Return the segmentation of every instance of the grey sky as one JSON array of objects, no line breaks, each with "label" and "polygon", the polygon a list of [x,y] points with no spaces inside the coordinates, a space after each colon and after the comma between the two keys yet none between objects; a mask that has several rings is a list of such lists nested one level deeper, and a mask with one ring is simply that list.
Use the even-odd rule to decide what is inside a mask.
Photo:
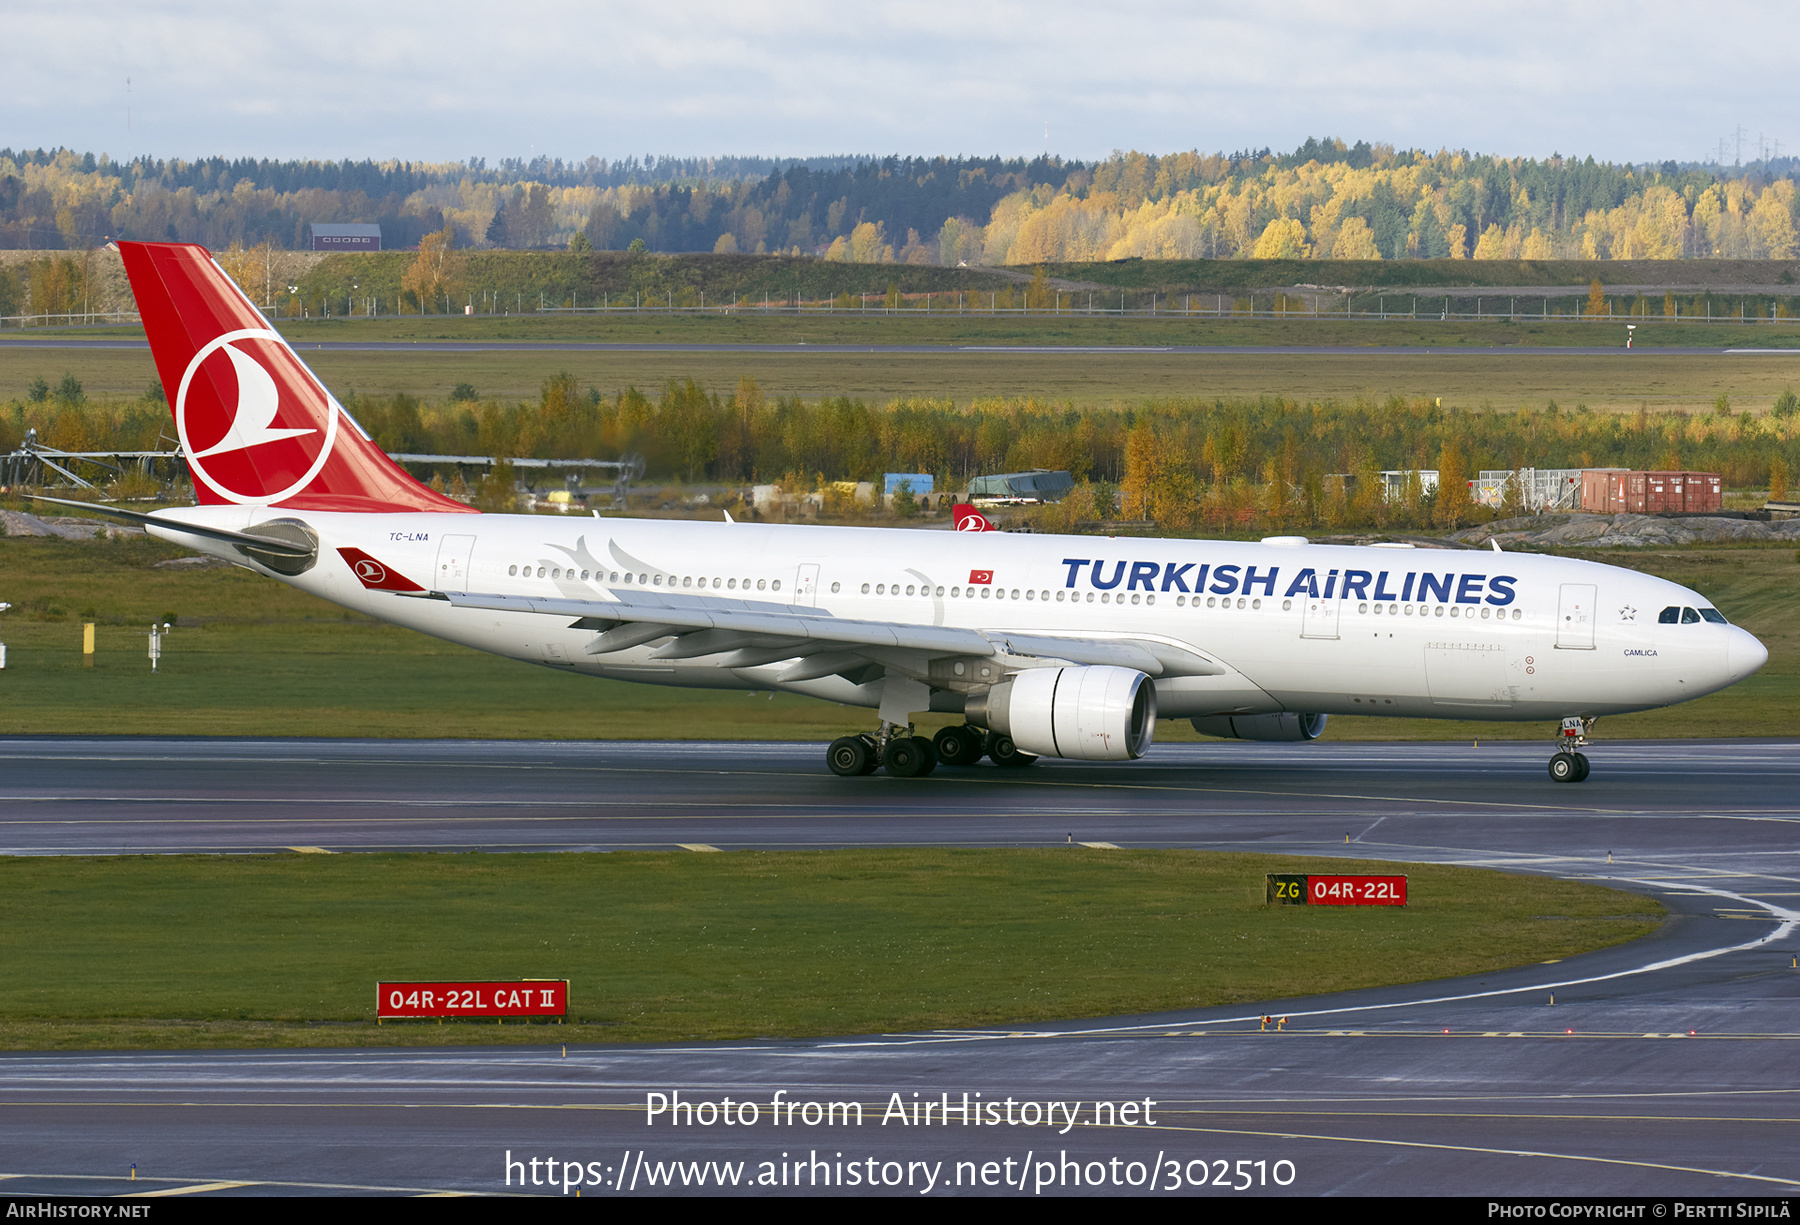
[{"label": "grey sky", "polygon": [[375,4],[330,0],[255,7],[168,0],[9,0],[0,11],[0,44],[10,51],[0,82],[0,147],[64,146],[114,155],[457,159],[468,157],[875,153],[1026,155],[1049,149],[1087,160],[1121,147],[1151,151],[1292,148],[1310,134],[1533,156],[1559,151],[1629,161],[1706,158],[1741,123],[1746,161],[1756,158],[1759,133],[1800,153],[1791,84],[1800,38],[1792,4],[1764,3],[1362,3],[1206,4],[896,0],[874,7],[805,0],[567,5],[536,0]]}]

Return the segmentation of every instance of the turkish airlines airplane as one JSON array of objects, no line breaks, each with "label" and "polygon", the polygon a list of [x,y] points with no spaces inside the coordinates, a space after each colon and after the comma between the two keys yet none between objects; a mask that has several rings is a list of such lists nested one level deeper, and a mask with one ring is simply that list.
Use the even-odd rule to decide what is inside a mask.
[{"label": "turkish airlines airplane", "polygon": [[[1157,717],[1187,718],[1208,735],[1283,742],[1316,739],[1331,714],[1561,721],[1551,778],[1575,782],[1587,777],[1586,736],[1598,716],[1670,705],[1726,687],[1762,667],[1768,652],[1696,593],[1661,579],[1584,561],[1512,553],[1314,545],[1297,536],[1245,542],[1034,535],[477,513],[420,485],[384,454],[200,246],[119,243],[200,505],[137,516],[155,536],[232,562],[381,620],[541,666],[640,683],[798,693],[877,711],[880,731],[834,740],[826,760],[836,774],[924,775],[939,763],[1023,766],[1045,756],[1087,761],[1133,760],[1150,749]],[[926,740],[911,731],[919,712],[961,713],[965,720]]]}]

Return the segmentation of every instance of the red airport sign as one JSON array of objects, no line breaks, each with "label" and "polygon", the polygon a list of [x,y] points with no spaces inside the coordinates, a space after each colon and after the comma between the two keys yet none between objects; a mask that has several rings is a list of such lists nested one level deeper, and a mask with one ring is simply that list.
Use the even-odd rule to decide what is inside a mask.
[{"label": "red airport sign", "polygon": [[1356,906],[1380,905],[1403,906],[1407,904],[1407,876],[1271,874],[1267,877],[1266,901],[1270,904],[1297,905],[1302,904]]},{"label": "red airport sign", "polygon": [[568,980],[533,980],[503,981],[431,982],[378,982],[377,1019],[473,1017],[488,1018],[567,1016]]}]

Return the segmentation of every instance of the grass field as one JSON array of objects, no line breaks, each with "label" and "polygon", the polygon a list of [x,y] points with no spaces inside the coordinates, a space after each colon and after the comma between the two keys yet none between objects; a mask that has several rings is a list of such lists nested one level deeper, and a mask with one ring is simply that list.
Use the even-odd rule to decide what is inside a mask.
[{"label": "grass field", "polygon": [[[1104,319],[1073,327],[1050,320],[870,321],[648,319],[640,321],[530,320],[513,325],[413,320],[308,325],[291,329],[304,357],[339,395],[399,393],[443,400],[457,382],[470,382],[483,397],[535,401],[543,380],[565,369],[609,397],[631,384],[647,390],[687,377],[724,394],[745,374],[756,378],[767,395],[818,397],[845,395],[880,405],[898,397],[968,402],[1002,396],[1084,405],[1162,398],[1288,397],[1304,401],[1438,397],[1455,406],[1540,407],[1548,400],[1612,411],[1676,407],[1709,408],[1722,392],[1741,409],[1765,410],[1784,389],[1800,385],[1800,358],[1791,353],[1704,355],[1663,353],[1652,345],[1601,355],[1561,354],[1539,345],[1615,343],[1624,332],[1571,324],[1549,341],[1499,324],[1457,342],[1503,346],[1492,352],[1394,355],[1367,344],[1434,344],[1444,334],[1405,325],[1283,323],[1189,325]],[[462,353],[344,352],[305,348],[323,339],[490,338],[492,332],[511,340],[577,339],[631,343],[918,343],[942,347],[926,352],[600,352],[499,349]],[[49,350],[10,341],[0,345],[0,401],[23,398],[34,377],[56,384],[64,372],[74,373],[90,396],[137,397],[156,374],[147,350]],[[1249,354],[964,352],[957,345],[1139,344],[1338,344],[1332,352]],[[1771,339],[1763,332],[1707,338],[1680,328],[1676,344],[1739,344]],[[1800,329],[1789,329],[1780,342],[1800,347]]]},{"label": "grass field", "polygon": [[[507,660],[371,621],[240,569],[156,570],[153,562],[182,554],[171,546],[143,538],[76,543],[40,538],[0,538],[0,598],[17,606],[0,620],[9,665],[0,674],[0,734],[157,734],[594,739],[760,739],[825,741],[850,731],[874,729],[874,712],[788,695],[717,693],[598,680]],[[1770,661],[1759,674],[1722,693],[1663,710],[1606,719],[1603,738],[1786,735],[1800,722],[1800,605],[1792,597],[1800,572],[1792,548],[1716,548],[1599,555],[1598,559],[1646,570],[1698,589],[1770,647]],[[1328,739],[1536,739],[1550,734],[1546,724],[1335,717],[1328,727]],[[170,612],[178,618],[157,675],[148,671],[146,627]],[[81,665],[81,622],[97,622],[96,667]],[[1199,739],[1186,721],[1163,721],[1156,735],[1165,742]],[[920,718],[922,729],[950,719]]]},{"label": "grass field", "polygon": [[[1662,917],[1657,902],[1595,886],[1451,867],[1172,851],[1053,850],[866,850],[800,853],[58,858],[0,858],[0,1046],[9,1049],[667,1041],[1009,1025],[1251,1001],[1471,974],[1568,956],[1645,935]],[[571,980],[571,1025],[371,1024],[376,980],[560,977]],[[1407,872],[1406,909],[1264,906],[1265,872]]]}]

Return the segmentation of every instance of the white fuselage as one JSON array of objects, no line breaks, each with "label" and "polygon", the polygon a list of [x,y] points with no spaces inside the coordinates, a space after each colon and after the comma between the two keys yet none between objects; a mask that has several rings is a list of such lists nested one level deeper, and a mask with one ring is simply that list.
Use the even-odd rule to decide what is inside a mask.
[{"label": "white fuselage", "polygon": [[[1218,675],[1156,677],[1158,711],[1166,717],[1279,712],[1528,720],[1601,715],[1670,705],[1723,688],[1761,667],[1767,652],[1752,635],[1728,623],[1659,623],[1663,609],[1710,609],[1706,599],[1665,580],[1591,562],[1503,552],[1271,543],[481,514],[285,512],[267,508],[207,507],[168,512],[169,517],[238,530],[272,519],[301,519],[321,538],[318,563],[298,577],[271,576],[350,609],[491,653],[586,674],[665,685],[787,691],[864,706],[880,705],[879,688],[838,675],[783,683],[783,661],[731,669],[714,657],[654,658],[658,640],[596,656],[585,652],[596,632],[566,616],[477,609],[365,588],[337,550],[351,546],[427,590],[606,602],[627,589],[717,598],[722,607],[806,607],[816,615],[864,621],[1167,644],[1219,665]],[[229,546],[158,527],[157,534],[260,570]]]}]

